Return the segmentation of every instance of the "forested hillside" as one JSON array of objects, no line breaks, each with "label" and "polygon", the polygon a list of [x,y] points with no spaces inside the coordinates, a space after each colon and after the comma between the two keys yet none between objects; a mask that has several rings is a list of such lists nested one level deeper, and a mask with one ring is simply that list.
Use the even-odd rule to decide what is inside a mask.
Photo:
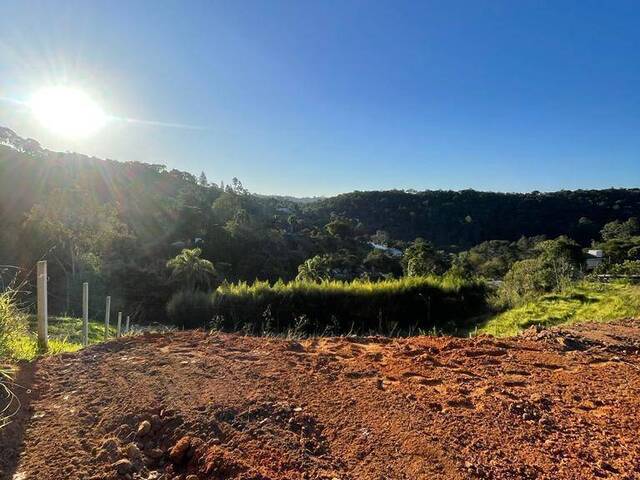
[{"label": "forested hillside", "polygon": [[[297,202],[285,197],[272,197],[250,194],[236,178],[227,185],[209,183],[206,178],[156,165],[100,159],[78,154],[50,152],[33,140],[22,139],[9,129],[0,129],[0,263],[3,283],[19,269],[26,277],[39,258],[49,260],[51,312],[77,314],[82,281],[91,281],[94,312],[101,312],[103,295],[112,294],[115,308],[126,304],[141,319],[163,319],[168,297],[181,287],[167,262],[189,248],[191,260],[207,262],[207,289],[214,289],[221,281],[295,279],[315,281],[325,279],[349,280],[361,278],[375,281],[404,275],[441,274],[457,265],[460,271],[494,278],[503,276],[515,261],[529,258],[542,237],[571,236],[582,248],[601,240],[600,231],[609,222],[640,216],[640,189],[619,189],[546,193],[510,194],[469,191],[381,192],[355,192],[330,198]],[[470,249],[463,258],[459,252]]]},{"label": "forested hillside", "polygon": [[595,238],[603,225],[613,220],[625,220],[640,213],[640,189],[609,189],[550,192],[512,193],[479,192],[474,190],[409,192],[397,190],[347,193],[323,200],[309,206],[307,213],[316,217],[320,223],[330,216],[332,212],[343,216],[357,219],[367,233],[374,233],[377,229],[386,231],[394,238],[409,241],[420,236],[444,248],[467,248],[482,242],[495,239],[516,240],[522,236],[544,235],[551,237],[565,234],[584,244]]}]

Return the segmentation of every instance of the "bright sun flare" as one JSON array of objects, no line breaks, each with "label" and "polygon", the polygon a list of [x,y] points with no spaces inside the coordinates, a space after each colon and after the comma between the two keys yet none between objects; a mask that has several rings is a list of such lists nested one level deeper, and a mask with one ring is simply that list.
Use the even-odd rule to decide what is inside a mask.
[{"label": "bright sun flare", "polygon": [[106,123],[107,117],[99,105],[81,90],[60,86],[44,88],[36,92],[29,103],[32,112],[41,124],[55,133],[72,138],[84,137],[96,132]]}]

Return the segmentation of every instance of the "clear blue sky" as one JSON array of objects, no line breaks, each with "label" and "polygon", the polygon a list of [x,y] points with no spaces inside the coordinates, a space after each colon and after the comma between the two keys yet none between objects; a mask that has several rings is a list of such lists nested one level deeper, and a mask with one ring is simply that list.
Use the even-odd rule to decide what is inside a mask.
[{"label": "clear blue sky", "polygon": [[0,102],[0,123],[53,149],[74,150],[103,157],[159,163],[198,174],[202,169],[213,182],[238,176],[251,191],[306,196],[358,190],[402,188],[518,191],[640,186],[640,1],[346,1],[108,1],[3,1],[0,19],[0,97],[24,99],[42,83],[66,81],[89,91],[112,115],[207,127],[199,130],[113,122],[94,136],[80,141],[63,140],[42,129],[28,113],[7,102]]}]

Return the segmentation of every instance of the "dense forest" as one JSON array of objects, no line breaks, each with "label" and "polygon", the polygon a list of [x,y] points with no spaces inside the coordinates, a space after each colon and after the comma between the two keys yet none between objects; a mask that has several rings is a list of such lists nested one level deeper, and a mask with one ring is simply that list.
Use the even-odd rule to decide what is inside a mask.
[{"label": "dense forest", "polygon": [[[179,266],[198,264],[207,270],[202,282],[211,290],[222,282],[265,280],[380,280],[415,274],[442,274],[453,269],[464,275],[503,278],[515,262],[538,256],[543,240],[564,236],[576,259],[583,248],[607,243],[619,263],[640,256],[636,216],[640,216],[640,189],[621,189],[518,193],[497,193],[472,191],[383,191],[346,193],[332,198],[298,199],[251,194],[239,180],[211,184],[204,174],[197,176],[160,165],[99,159],[75,153],[56,153],[43,148],[34,140],[21,138],[9,129],[0,129],[0,263],[3,283],[17,274],[31,279],[36,260],[48,259],[52,312],[78,313],[81,281],[90,281],[94,312],[102,310],[102,294],[112,294],[115,309],[124,304],[141,320],[163,320],[168,299],[185,281]],[[188,282],[198,278],[187,275]]]}]

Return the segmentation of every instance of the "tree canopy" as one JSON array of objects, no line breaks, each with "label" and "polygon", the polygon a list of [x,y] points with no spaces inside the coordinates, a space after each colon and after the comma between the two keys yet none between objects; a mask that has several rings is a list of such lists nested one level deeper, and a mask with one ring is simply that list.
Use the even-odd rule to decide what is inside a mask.
[{"label": "tree canopy", "polygon": [[229,182],[212,183],[202,173],[199,177],[158,164],[105,160],[73,153],[52,152],[31,141],[0,131],[0,223],[0,264],[20,266],[28,273],[39,259],[50,260],[50,276],[66,280],[51,284],[51,308],[58,313],[78,313],[82,281],[90,280],[95,294],[111,294],[115,305],[126,305],[149,316],[150,320],[162,319],[167,298],[180,289],[205,290],[215,287],[217,281],[285,281],[297,278],[350,280],[360,278],[379,280],[408,275],[442,274],[447,271],[499,280],[514,268],[524,270],[533,263],[515,265],[523,261],[563,258],[575,267],[586,248],[602,248],[606,253],[607,266],[640,259],[640,189],[621,189],[518,193],[463,191],[394,191],[354,192],[333,197],[301,200],[252,194],[236,177]]}]

